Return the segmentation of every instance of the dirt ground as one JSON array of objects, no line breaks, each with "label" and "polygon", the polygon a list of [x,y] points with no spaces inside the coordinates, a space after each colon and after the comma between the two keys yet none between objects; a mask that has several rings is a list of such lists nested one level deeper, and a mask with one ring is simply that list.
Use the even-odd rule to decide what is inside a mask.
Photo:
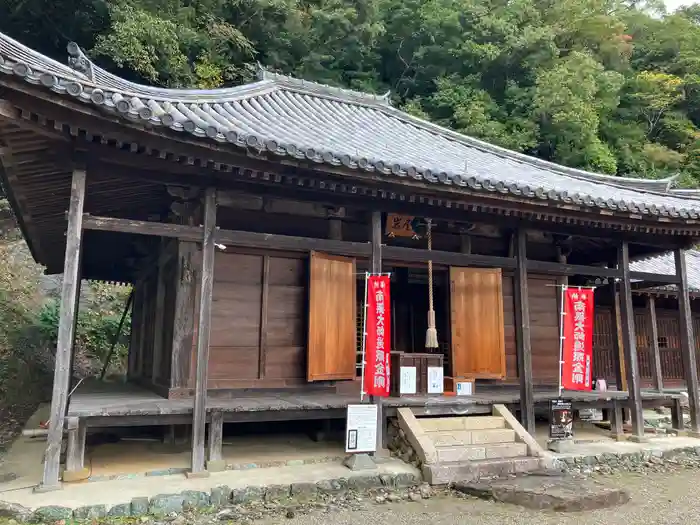
[{"label": "dirt ground", "polygon": [[628,504],[617,508],[581,513],[568,514],[527,510],[523,508],[469,498],[441,497],[414,503],[368,505],[362,510],[315,514],[288,518],[271,519],[260,523],[267,525],[329,525],[480,525],[484,524],[503,525],[578,525],[631,525],[639,523],[649,525],[700,524],[700,506],[698,502],[698,488],[700,484],[700,470],[682,470],[647,475],[630,473],[601,477],[605,484],[627,487],[632,499]]}]

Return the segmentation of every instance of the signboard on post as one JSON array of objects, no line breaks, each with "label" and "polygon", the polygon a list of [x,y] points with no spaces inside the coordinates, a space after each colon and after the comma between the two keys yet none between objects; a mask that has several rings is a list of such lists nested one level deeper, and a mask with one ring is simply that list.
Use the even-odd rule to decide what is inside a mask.
[{"label": "signboard on post", "polygon": [[550,400],[550,422],[549,437],[552,439],[569,439],[573,437],[573,417],[572,403],[558,399]]},{"label": "signboard on post", "polygon": [[356,404],[347,406],[346,452],[351,453],[362,453],[375,452],[377,444],[377,405],[373,404]]},{"label": "signboard on post", "polygon": [[390,319],[390,277],[386,275],[368,275],[367,280],[367,289],[365,327],[365,351],[363,369],[363,390],[365,394],[378,397],[388,397],[390,392]]},{"label": "signboard on post", "polygon": [[594,290],[589,288],[577,288],[571,287],[563,289],[562,298],[562,328],[563,332],[562,347],[561,388],[567,390],[589,391],[593,388],[592,367],[592,351],[594,308]]}]

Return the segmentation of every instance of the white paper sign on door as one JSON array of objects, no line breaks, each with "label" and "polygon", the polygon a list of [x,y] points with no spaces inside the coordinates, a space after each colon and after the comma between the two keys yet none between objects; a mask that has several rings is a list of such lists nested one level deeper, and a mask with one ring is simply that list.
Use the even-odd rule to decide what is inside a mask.
[{"label": "white paper sign on door", "polygon": [[444,392],[444,374],[443,367],[428,367],[427,371],[428,373],[428,387],[427,392],[430,394],[440,394]]},{"label": "white paper sign on door", "polygon": [[416,367],[409,367],[402,366],[400,369],[400,394],[417,394],[417,372]]},{"label": "white paper sign on door", "polygon": [[347,411],[346,448],[346,452],[352,453],[371,452],[376,452],[377,430],[377,405],[373,404],[356,404],[347,406]]}]

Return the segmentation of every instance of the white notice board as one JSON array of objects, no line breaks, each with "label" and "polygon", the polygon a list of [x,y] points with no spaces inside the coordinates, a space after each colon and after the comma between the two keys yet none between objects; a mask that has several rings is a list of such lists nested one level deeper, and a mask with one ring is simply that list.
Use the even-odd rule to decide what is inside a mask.
[{"label": "white notice board", "polygon": [[400,366],[400,394],[417,394],[417,372],[416,367],[412,367]]},{"label": "white notice board", "polygon": [[432,394],[442,394],[444,391],[444,371],[442,366],[438,367],[428,367],[427,372],[428,378],[428,382],[427,393]]},{"label": "white notice board", "polygon": [[356,404],[347,406],[346,448],[346,452],[355,453],[376,451],[377,432],[377,406],[374,404]]}]

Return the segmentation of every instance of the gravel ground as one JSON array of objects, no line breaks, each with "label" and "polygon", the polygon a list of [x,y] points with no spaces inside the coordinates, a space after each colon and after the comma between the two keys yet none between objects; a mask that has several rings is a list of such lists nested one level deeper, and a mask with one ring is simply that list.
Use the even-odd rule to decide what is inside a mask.
[{"label": "gravel ground", "polygon": [[367,505],[360,510],[300,515],[291,519],[280,518],[257,522],[261,525],[409,525],[480,525],[484,524],[523,525],[598,525],[630,525],[640,523],[651,525],[700,524],[700,507],[698,503],[697,488],[700,484],[700,470],[681,470],[673,472],[649,474],[627,473],[600,477],[607,484],[626,487],[632,496],[631,502],[621,507],[584,513],[572,513],[568,514],[527,510],[523,508],[464,497],[434,497],[428,500],[395,504]]}]

